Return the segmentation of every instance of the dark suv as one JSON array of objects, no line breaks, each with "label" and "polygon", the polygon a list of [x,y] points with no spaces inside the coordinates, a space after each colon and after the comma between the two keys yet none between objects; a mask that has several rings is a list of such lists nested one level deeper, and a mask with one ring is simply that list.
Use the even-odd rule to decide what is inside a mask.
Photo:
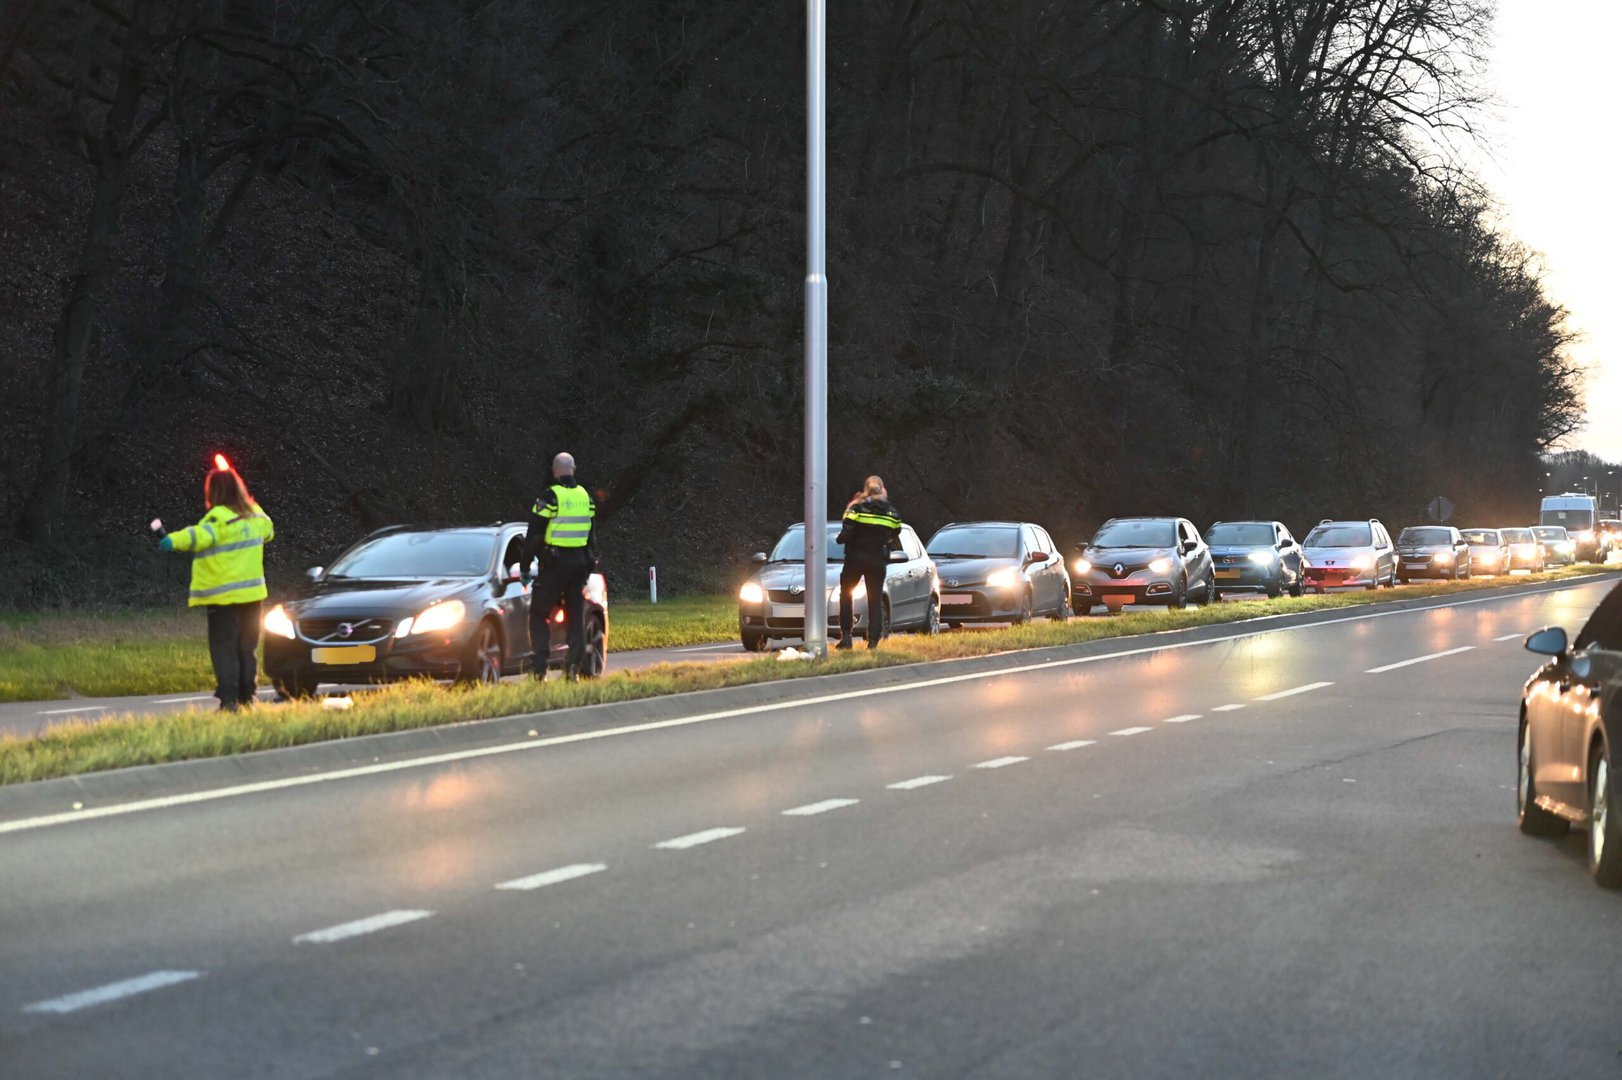
[{"label": "dark suv", "polygon": [[1205,539],[1211,550],[1218,593],[1233,591],[1260,591],[1270,598],[1277,598],[1287,589],[1291,596],[1302,596],[1305,570],[1302,550],[1285,525],[1276,521],[1215,522],[1206,532]]},{"label": "dark suv", "polygon": [[1128,603],[1184,607],[1191,600],[1208,605],[1216,600],[1216,582],[1210,551],[1191,522],[1180,518],[1119,518],[1106,521],[1089,544],[1080,546],[1081,557],[1071,562],[1073,602],[1076,613],[1084,614],[1100,603],[1115,612]]},{"label": "dark suv", "polygon": [[1406,527],[1399,535],[1396,543],[1399,562],[1398,579],[1402,584],[1419,577],[1455,579],[1471,577],[1473,570],[1472,548],[1458,529],[1446,526]]}]

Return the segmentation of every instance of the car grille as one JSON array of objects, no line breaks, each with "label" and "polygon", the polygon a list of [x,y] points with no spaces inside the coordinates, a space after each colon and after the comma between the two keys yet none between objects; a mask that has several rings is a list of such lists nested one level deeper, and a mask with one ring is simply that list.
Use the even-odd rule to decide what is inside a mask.
[{"label": "car grille", "polygon": [[778,603],[804,603],[804,594],[803,589],[797,592],[789,589],[770,589],[767,594],[771,602]]},{"label": "car grille", "polygon": [[1147,562],[1132,563],[1122,562],[1096,563],[1095,568],[1101,570],[1112,579],[1123,579],[1137,572],[1147,568]]},{"label": "car grille", "polygon": [[[300,619],[297,624],[300,635],[308,641],[319,644],[360,644],[376,642],[385,638],[392,632],[394,625],[392,620],[376,618],[346,619],[335,618]],[[349,628],[347,635],[343,631],[345,626]]]},{"label": "car grille", "polygon": [[1232,565],[1243,564],[1246,560],[1246,556],[1234,555],[1228,555],[1219,557],[1218,562],[1224,565]]}]

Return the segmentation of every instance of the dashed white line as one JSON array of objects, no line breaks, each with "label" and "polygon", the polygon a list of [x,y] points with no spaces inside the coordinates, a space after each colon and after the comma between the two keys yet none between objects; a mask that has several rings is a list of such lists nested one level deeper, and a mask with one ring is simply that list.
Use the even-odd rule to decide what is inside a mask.
[{"label": "dashed white line", "polygon": [[1133,736],[1153,730],[1151,727],[1143,726],[1133,726],[1110,732],[1109,735],[1126,737]]},{"label": "dashed white line", "polygon": [[435,913],[425,910],[400,909],[387,912],[346,923],[298,935],[291,940],[295,944],[306,943],[327,944],[371,933],[431,917]]},{"label": "dashed white line", "polygon": [[22,1009],[28,1013],[42,1013],[65,1014],[199,978],[202,973],[195,971],[161,970],[137,977],[31,1004]]},{"label": "dashed white line", "polygon": [[860,800],[853,798],[833,798],[810,804],[800,806],[782,811],[783,816],[811,816],[858,804]]},{"label": "dashed white line", "polygon": [[1211,710],[1212,712],[1223,713],[1237,711],[1246,707],[1246,704],[1237,703],[1233,703],[1215,707]]},{"label": "dashed white line", "polygon": [[1179,716],[1167,718],[1163,723],[1176,724],[1181,724],[1190,722],[1194,720],[1200,719],[1202,714],[1185,714]]},{"label": "dashed white line", "polygon": [[1021,756],[1005,756],[978,763],[971,767],[979,769],[996,769],[1026,761],[1029,757]]},{"label": "dashed white line", "polygon": [[159,699],[153,703],[160,704],[187,703],[214,699],[214,695],[195,695],[191,696]]},{"label": "dashed white line", "polygon": [[1046,748],[1049,751],[1067,751],[1077,749],[1096,744],[1096,740],[1084,739],[1080,739],[1052,745]]},{"label": "dashed white line", "polygon": [[1281,699],[1334,685],[1333,682],[1324,681],[1307,684],[1261,696],[1254,700],[1268,702]]},{"label": "dashed white line", "polygon": [[1496,642],[1501,642],[1522,639],[1525,635],[1519,632],[1509,634],[1496,637],[1492,639]]},{"label": "dashed white line", "polygon": [[656,843],[655,848],[669,850],[682,850],[735,836],[746,832],[744,827],[717,827]]},{"label": "dashed white line", "polygon": [[1436,659],[1454,655],[1467,651],[1471,651],[1476,647],[1467,645],[1373,668],[1367,669],[1365,673],[1374,674],[1383,673]]},{"label": "dashed white line", "polygon": [[65,708],[39,711],[36,715],[59,715],[92,711],[109,711],[109,706],[85,706],[81,707]]},{"label": "dashed white line", "polygon": [[950,780],[952,777],[948,775],[925,775],[887,785],[888,790],[911,790]]},{"label": "dashed white line", "polygon": [[607,870],[606,864],[575,864],[496,884],[494,888],[505,890],[532,890],[576,879]]}]

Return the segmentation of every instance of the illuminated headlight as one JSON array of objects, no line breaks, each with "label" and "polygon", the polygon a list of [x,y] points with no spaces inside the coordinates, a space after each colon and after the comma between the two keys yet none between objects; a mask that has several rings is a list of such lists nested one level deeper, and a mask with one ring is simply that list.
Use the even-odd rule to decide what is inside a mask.
[{"label": "illuminated headlight", "polygon": [[987,587],[994,589],[1005,589],[1014,587],[1019,580],[1019,573],[1015,568],[1009,567],[991,574],[987,579]]},{"label": "illuminated headlight", "polygon": [[746,583],[740,588],[738,596],[741,602],[748,604],[759,604],[764,602],[765,598],[764,590],[758,583],[751,581]]},{"label": "illuminated headlight", "polygon": [[401,622],[396,630],[395,637],[400,638],[449,630],[460,624],[466,616],[466,606],[461,600],[449,600],[429,606],[415,617],[409,617]]},{"label": "illuminated headlight", "polygon": [[1373,568],[1373,558],[1367,555],[1360,555],[1355,557],[1351,560],[1349,565],[1354,569],[1359,570],[1367,570]]},{"label": "illuminated headlight", "polygon": [[1249,554],[1248,558],[1251,563],[1261,566],[1271,566],[1274,561],[1274,554],[1269,551],[1257,551]]},{"label": "illuminated headlight", "polygon": [[1575,546],[1573,542],[1567,541],[1558,543],[1556,546],[1559,551],[1569,554],[1574,552]]},{"label": "illuminated headlight", "polygon": [[[867,593],[866,577],[858,579],[852,591],[852,601],[864,599]],[[838,604],[841,600],[840,586],[836,584],[828,590],[828,601],[830,605]]]},{"label": "illuminated headlight", "polygon": [[266,632],[291,640],[296,636],[293,624],[283,606],[278,604],[269,611],[263,618],[263,627]]},{"label": "illuminated headlight", "polygon": [[1437,552],[1432,557],[1432,562],[1441,565],[1450,565],[1453,561],[1453,554],[1445,552]]},{"label": "illuminated headlight", "polygon": [[1575,539],[1580,542],[1587,543],[1594,541],[1595,533],[1591,530],[1585,530],[1575,533]]},{"label": "illuminated headlight", "polygon": [[1072,565],[1075,573],[1084,575],[1091,571],[1092,567],[1091,563],[1087,560],[1083,558],[1077,558]]},{"label": "illuminated headlight", "polygon": [[606,607],[607,603],[606,588],[606,582],[603,574],[597,573],[589,576],[583,590],[583,594],[586,600],[595,604],[600,607]]},{"label": "illuminated headlight", "polygon": [[1172,560],[1168,558],[1162,557],[1154,560],[1149,563],[1148,568],[1151,572],[1157,575],[1163,575],[1169,573],[1173,566]]},{"label": "illuminated headlight", "polygon": [[1488,551],[1477,554],[1473,554],[1473,559],[1479,559],[1483,564],[1488,565],[1495,563],[1498,557],[1496,552]]}]

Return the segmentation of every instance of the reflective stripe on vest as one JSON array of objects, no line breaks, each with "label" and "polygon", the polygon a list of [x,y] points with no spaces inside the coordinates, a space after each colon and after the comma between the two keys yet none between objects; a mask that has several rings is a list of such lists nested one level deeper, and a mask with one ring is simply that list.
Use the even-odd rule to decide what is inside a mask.
[{"label": "reflective stripe on vest", "polygon": [[845,521],[888,528],[900,529],[902,523],[897,516],[886,514],[871,514],[854,511],[850,511],[845,514]]},{"label": "reflective stripe on vest", "polygon": [[[250,591],[264,588],[266,583],[263,577],[228,583],[205,589],[193,589],[190,593],[191,600],[206,599],[213,599],[215,603],[234,602],[246,602],[244,601],[227,601],[220,599],[225,594],[240,591]],[[256,599],[263,599],[262,595]]]},{"label": "reflective stripe on vest", "polygon": [[557,508],[545,507],[541,513],[549,519],[543,541],[549,546],[563,548],[585,548],[588,543],[595,511],[590,495],[580,486],[569,487],[554,485],[551,489],[557,501]]},{"label": "reflective stripe on vest", "polygon": [[263,559],[263,546],[274,537],[273,523],[261,510],[240,516],[225,506],[213,507],[198,524],[176,534],[175,549],[193,553],[189,596],[189,606],[237,604],[266,599],[267,593]]}]

